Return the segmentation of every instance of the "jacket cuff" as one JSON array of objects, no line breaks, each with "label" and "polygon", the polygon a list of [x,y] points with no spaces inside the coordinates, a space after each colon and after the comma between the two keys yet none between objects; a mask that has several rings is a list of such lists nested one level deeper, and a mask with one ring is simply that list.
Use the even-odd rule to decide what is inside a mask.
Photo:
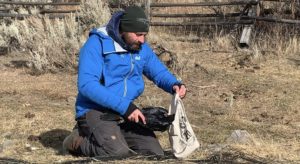
[{"label": "jacket cuff", "polygon": [[139,108],[135,105],[136,104],[130,103],[127,110],[124,115],[124,118],[127,119],[130,114],[136,109],[137,109]]},{"label": "jacket cuff", "polygon": [[181,83],[176,83],[172,86],[172,94],[175,94],[175,90],[173,88],[175,85],[179,86],[180,89],[183,84],[185,87],[185,84]]}]

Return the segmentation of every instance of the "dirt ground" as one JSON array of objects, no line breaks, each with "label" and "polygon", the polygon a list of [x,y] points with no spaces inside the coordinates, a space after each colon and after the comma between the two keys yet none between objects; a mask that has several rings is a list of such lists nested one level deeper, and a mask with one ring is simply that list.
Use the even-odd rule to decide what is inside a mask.
[{"label": "dirt ground", "polygon": [[[12,53],[0,57],[0,145],[0,162],[35,163],[78,163],[82,162],[143,163],[163,162],[168,163],[294,163],[300,163],[300,71],[299,67],[285,57],[275,53],[267,53],[262,60],[255,62],[247,60],[251,53],[247,50],[231,50],[227,52],[214,50],[206,51],[201,51],[197,43],[169,41],[169,45],[176,54],[179,61],[176,68],[176,75],[183,80],[189,90],[184,102],[188,116],[200,143],[201,147],[186,160],[178,161],[171,155],[167,132],[157,134],[162,145],[165,149],[167,156],[161,159],[149,157],[133,157],[126,159],[96,159],[77,157],[62,154],[62,140],[69,134],[75,123],[74,118],[74,104],[77,91],[76,86],[76,74],[67,73],[47,74],[36,76],[29,75],[26,65],[26,57],[21,53]],[[145,92],[136,102],[140,106],[146,106],[153,105],[167,108],[172,97],[155,86],[147,80]],[[246,130],[252,137],[245,143],[239,143],[229,142],[228,139],[234,130]]]}]

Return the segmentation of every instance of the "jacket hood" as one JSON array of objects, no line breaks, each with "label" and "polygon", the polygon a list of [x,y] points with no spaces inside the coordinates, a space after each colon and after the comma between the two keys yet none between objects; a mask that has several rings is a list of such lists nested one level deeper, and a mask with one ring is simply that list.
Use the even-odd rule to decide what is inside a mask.
[{"label": "jacket hood", "polygon": [[119,43],[121,47],[127,50],[128,50],[128,47],[121,37],[120,35],[119,28],[121,16],[124,14],[124,11],[119,11],[115,13],[110,20],[106,27],[107,32],[110,37],[118,43]]},{"label": "jacket hood", "polygon": [[[99,29],[93,29],[89,34],[89,36],[96,35],[104,39],[103,41],[107,43],[111,43],[109,42],[113,41],[113,47],[109,46],[103,47],[103,53],[106,54],[114,52],[126,52],[128,51],[128,47],[121,37],[119,33],[119,30],[120,18],[123,14],[124,13],[123,11],[119,11],[114,14],[106,26],[98,28]],[[107,44],[105,45],[109,45],[111,44]]]}]

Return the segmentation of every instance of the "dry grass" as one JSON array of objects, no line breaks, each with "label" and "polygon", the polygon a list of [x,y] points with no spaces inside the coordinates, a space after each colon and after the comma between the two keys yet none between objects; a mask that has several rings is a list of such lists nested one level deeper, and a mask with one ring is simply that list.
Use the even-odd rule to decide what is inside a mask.
[{"label": "dry grass", "polygon": [[[64,159],[73,157],[64,156],[66,157],[54,155],[59,152],[64,135],[67,135],[74,124],[74,103],[67,100],[75,96],[76,87],[71,84],[75,82],[75,77],[71,75],[44,75],[37,77],[25,75],[22,70],[15,70],[4,73],[6,80],[1,80],[1,86],[7,86],[1,89],[1,104],[0,108],[1,112],[1,143],[10,140],[13,142],[12,146],[8,149],[1,153],[1,157],[16,159],[41,163],[47,163],[51,161],[55,162],[62,158]],[[36,140],[31,141],[28,139],[30,135],[37,136]],[[31,152],[31,147],[37,148],[36,152]],[[17,83],[20,87],[15,88]]]},{"label": "dry grass", "polygon": [[[46,16],[41,16],[31,17],[22,21],[13,21],[12,24],[3,22],[0,27],[0,29],[4,29],[4,35],[1,35],[0,40],[0,45],[16,47],[20,50],[25,50],[30,54],[31,60],[30,60],[34,75],[47,72],[56,72],[64,70],[68,71],[72,71],[76,70],[77,60],[79,50],[88,35],[88,31],[93,27],[98,27],[106,22],[110,18],[110,13],[107,4],[99,0],[90,0],[92,1],[87,1],[81,5],[79,13],[72,14],[63,19],[50,19]],[[18,11],[22,13],[27,12],[33,13],[31,12],[37,8],[31,9],[21,9]],[[80,17],[78,21],[75,21],[76,17]],[[16,45],[11,45],[14,40]]]},{"label": "dry grass", "polygon": [[[188,28],[179,29],[161,28],[151,28],[148,40],[158,51],[160,46],[169,52],[169,59],[174,61],[170,66],[177,77],[182,79],[188,88],[188,93],[184,101],[189,119],[201,144],[201,148],[184,161],[179,162],[188,163],[300,163],[300,136],[300,113],[299,109],[300,73],[299,69],[300,63],[299,35],[291,35],[285,32],[298,33],[289,27],[263,24],[257,24],[257,32],[254,36],[250,49],[240,49],[237,44],[239,40],[240,29],[235,28],[228,31],[228,27],[196,30]],[[0,158],[6,158],[36,163],[55,163],[84,160],[93,163],[90,158],[81,158],[61,154],[61,144],[65,136],[69,134],[74,124],[74,101],[76,94],[76,75],[67,73],[50,74],[48,73],[37,76],[30,76],[26,67],[16,65],[17,61],[29,60],[24,54],[17,53],[6,56],[0,56],[0,76],[4,78],[0,82],[0,125],[0,150],[7,141],[13,142],[0,152]],[[20,46],[27,42],[28,47],[32,48],[32,54],[37,63],[48,66],[54,63],[65,64],[64,60],[72,61],[70,65],[76,64],[76,48],[80,47],[78,36],[74,34],[79,28],[73,28],[73,24],[67,20],[50,22],[46,20],[40,22],[33,19],[22,25],[23,32],[34,36],[27,38],[22,38],[18,28],[6,28],[2,25],[0,29],[5,32],[1,37],[5,39],[19,36]],[[157,88],[147,79],[145,93],[135,103],[142,107],[152,105],[168,107],[171,96]],[[246,144],[228,143],[227,139],[233,131],[238,129],[245,130],[251,134],[251,143]],[[158,162],[155,158],[147,157],[134,157],[123,160],[110,159],[96,162],[103,163],[149,163]],[[157,133],[159,139],[165,150],[170,150],[167,133]],[[63,42],[68,44],[61,46],[65,51],[51,49],[47,45],[48,41],[56,47]],[[170,155],[159,162],[171,163],[179,163]],[[49,30],[48,37],[35,34]],[[54,52],[52,59],[47,57],[49,50]],[[69,38],[59,38],[61,33]],[[73,54],[67,58],[64,54]],[[31,26],[37,26],[42,29],[35,28]],[[51,41],[57,38],[58,42]],[[93,22],[90,26],[96,26]],[[35,51],[40,53],[34,55]]]},{"label": "dry grass", "polygon": [[[299,36],[290,37],[282,33],[279,27],[277,33],[270,33],[264,36],[260,35],[254,37],[254,42],[249,50],[238,49],[236,43],[238,40],[235,35],[228,34],[222,35],[216,35],[209,39],[201,38],[197,43],[175,41],[171,39],[178,35],[169,35],[161,34],[161,37],[168,41],[166,45],[176,52],[178,62],[176,63],[185,71],[176,73],[181,75],[180,76],[190,88],[190,92],[185,102],[190,110],[189,112],[192,123],[195,124],[197,133],[204,142],[203,146],[205,147],[212,143],[223,143],[233,130],[240,129],[245,129],[256,136],[256,142],[252,145],[231,145],[230,148],[244,153],[268,163],[280,162],[281,163],[295,163],[299,162],[299,132],[299,84],[299,57],[300,53],[299,48]],[[155,33],[159,34],[160,29],[154,28]],[[203,156],[203,152],[199,152],[197,156]]]}]

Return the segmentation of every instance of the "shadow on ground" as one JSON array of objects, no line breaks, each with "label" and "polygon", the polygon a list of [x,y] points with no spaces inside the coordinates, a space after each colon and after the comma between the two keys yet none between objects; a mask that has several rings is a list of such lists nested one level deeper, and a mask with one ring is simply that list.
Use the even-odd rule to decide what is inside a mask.
[{"label": "shadow on ground", "polygon": [[3,164],[10,164],[14,163],[19,164],[24,164],[27,163],[25,164],[30,163],[22,160],[21,160],[9,158],[0,158],[0,163]]},{"label": "shadow on ground", "polygon": [[63,162],[63,164],[86,163],[102,162],[107,163],[113,162],[114,163],[121,163],[125,161],[130,161],[130,162],[134,161],[138,162],[145,161],[150,162],[154,161],[158,162],[175,161],[176,159],[172,153],[171,151],[165,151],[165,156],[147,155],[133,155],[125,157],[115,156],[104,156],[90,157],[86,157],[86,159],[75,160],[67,161]]},{"label": "shadow on ground", "polygon": [[204,159],[176,159],[172,153],[171,151],[165,151],[165,156],[162,157],[158,156],[150,156],[152,155],[144,156],[132,156],[124,158],[118,157],[95,157],[91,158],[87,157],[86,159],[67,161],[63,162],[65,164],[84,163],[88,163],[101,162],[108,163],[112,162],[113,163],[117,163],[122,161],[135,162],[152,162],[173,163],[198,163],[213,164],[217,163],[228,164],[252,163],[259,164],[266,164],[271,162],[266,159],[260,158],[247,155],[241,152],[221,152],[215,153]]},{"label": "shadow on ground", "polygon": [[[208,158],[204,160],[194,161],[197,163],[207,163],[211,164],[216,163],[235,164],[246,163],[265,164],[269,163],[270,162],[266,159],[261,158],[248,155],[245,154],[241,152],[218,152],[220,153],[215,153],[213,154]],[[192,159],[191,161],[193,161]]]},{"label": "shadow on ground", "polygon": [[38,137],[40,137],[40,141],[43,146],[46,147],[55,149],[57,151],[57,155],[61,155],[63,154],[62,147],[63,139],[64,141],[65,137],[71,133],[70,131],[62,129],[54,129],[47,132],[43,133]]}]

